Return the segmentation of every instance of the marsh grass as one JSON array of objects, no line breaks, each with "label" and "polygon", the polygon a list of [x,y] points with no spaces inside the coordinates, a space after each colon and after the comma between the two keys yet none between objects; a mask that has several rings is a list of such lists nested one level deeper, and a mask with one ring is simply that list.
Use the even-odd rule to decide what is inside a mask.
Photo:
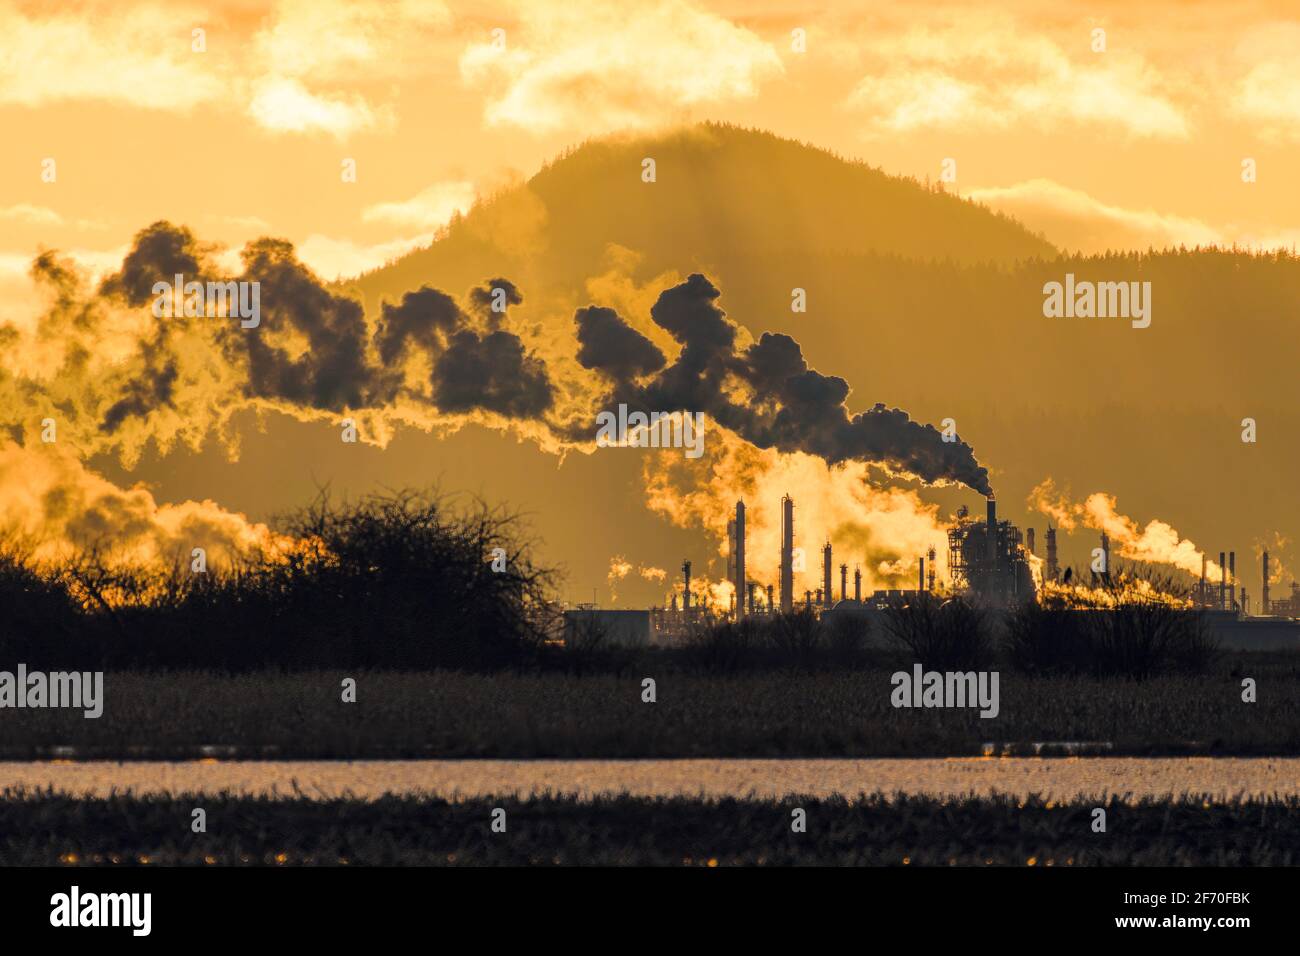
[{"label": "marsh grass", "polygon": [[[981,755],[986,742],[1024,746],[1046,741],[1107,741],[1115,755],[1189,754],[1300,755],[1300,665],[1295,654],[1238,654],[1204,675],[1165,675],[1141,682],[1073,676],[1002,676],[998,717],[983,720],[974,709],[894,709],[889,668],[815,672],[788,670],[722,676],[673,672],[647,659],[627,674],[334,671],[225,675],[208,672],[106,674],[104,715],[92,721],[69,709],[6,710],[0,724],[0,758],[49,758],[54,747],[73,746],[79,758],[194,757],[199,745],[229,745],[251,758],[449,757],[560,758],[879,756]],[[1262,691],[1256,704],[1241,703],[1241,674],[1254,677]],[[357,703],[341,702],[341,682],[346,676],[357,680]],[[658,702],[642,703],[641,680],[656,677]]]},{"label": "marsh grass", "polygon": [[[76,799],[54,794],[7,790],[0,794],[0,866],[262,866],[414,865],[427,866],[562,865],[713,866],[743,865],[987,866],[1293,866],[1300,862],[1300,797],[1213,803],[1196,795],[1173,799],[1078,799],[1064,803],[1008,796],[949,798],[867,795],[855,800],[790,796],[781,800],[603,796],[585,802],[566,796],[484,798],[460,802],[417,796],[386,796],[376,800],[204,796],[208,832],[190,832],[192,800],[179,796]],[[1092,810],[1099,805],[1107,810],[1108,831],[1103,839],[1091,831]],[[496,806],[506,810],[508,837],[489,831],[490,813]],[[807,813],[807,833],[791,832],[791,811],[798,806]]]}]

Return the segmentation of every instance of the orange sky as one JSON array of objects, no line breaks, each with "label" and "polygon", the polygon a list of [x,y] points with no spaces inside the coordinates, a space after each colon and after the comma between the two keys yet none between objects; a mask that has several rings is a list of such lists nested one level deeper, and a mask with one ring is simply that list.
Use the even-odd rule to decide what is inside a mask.
[{"label": "orange sky", "polygon": [[[355,275],[429,241],[455,210],[532,173],[574,143],[623,131],[650,132],[705,118],[765,129],[869,162],[889,173],[937,179],[947,158],[956,162],[955,192],[1013,214],[1064,251],[1219,243],[1291,248],[1300,232],[1300,194],[1290,178],[1300,165],[1300,5],[1256,2],[801,3],[796,0],[470,3],[454,0],[310,0],[276,3],[0,2],[0,320],[23,328],[43,307],[26,272],[37,251],[55,247],[98,275],[117,269],[133,235],[158,218],[184,224],[230,259],[250,239],[269,234],[294,242],[301,260],[327,279]],[[195,475],[216,475],[219,466],[176,452],[165,462],[146,463],[150,479],[173,482],[135,505],[146,510],[176,499],[219,497]],[[215,501],[152,519],[169,528],[156,549],[226,520]],[[241,492],[223,470],[221,504],[265,520],[269,493],[254,480]],[[391,485],[424,473],[435,439],[422,435],[396,455]],[[581,557],[580,590],[602,581],[612,547]],[[627,552],[629,563],[676,566],[677,538],[650,557]],[[41,473],[50,485],[86,482],[61,458]],[[33,478],[21,457],[0,458],[0,481]],[[450,466],[451,484],[495,480],[488,470]],[[480,455],[513,456],[505,440],[489,452],[467,433],[456,439]],[[880,395],[927,415],[924,397]],[[1242,163],[1253,159],[1258,181],[1242,182]],[[355,160],[356,183],[342,181],[341,166]],[[824,343],[814,363],[839,357]],[[332,475],[303,472],[299,484]],[[114,329],[128,349],[133,331]],[[565,559],[583,545],[577,531]],[[1170,518],[1183,527],[1191,508]]]},{"label": "orange sky", "polygon": [[[0,4],[0,278],[9,310],[18,308],[22,272],[37,246],[56,246],[102,269],[142,225],[164,215],[232,247],[265,232],[291,239],[307,262],[328,277],[357,273],[425,239],[456,208],[589,136],[704,118],[730,120],[816,143],[897,173],[937,177],[944,157],[957,160],[957,190],[1013,212],[1065,249],[1228,241],[1288,246],[1295,240],[1300,191],[1290,188],[1300,134],[1300,74],[1292,66],[1300,41],[1300,9],[1289,3],[1018,3],[901,5],[877,3],[582,3],[341,2]],[[344,157],[357,160],[358,181],[345,185],[338,174]],[[1239,164],[1256,159],[1259,181],[1242,185]],[[46,157],[57,161],[57,182],[40,179]],[[793,50],[795,29],[806,30],[806,52]],[[204,29],[205,52],[192,51],[194,29]],[[1096,28],[1105,29],[1105,52],[1093,52]]]}]

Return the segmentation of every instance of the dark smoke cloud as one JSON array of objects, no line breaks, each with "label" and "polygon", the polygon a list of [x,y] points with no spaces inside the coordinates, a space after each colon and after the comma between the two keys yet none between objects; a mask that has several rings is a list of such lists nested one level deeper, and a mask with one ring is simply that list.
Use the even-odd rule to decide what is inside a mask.
[{"label": "dark smoke cloud", "polygon": [[[253,397],[281,399],[315,408],[337,411],[379,403],[392,393],[367,359],[369,333],[360,302],[328,292],[312,273],[296,259],[290,242],[265,237],[247,245],[243,253],[245,270],[240,280],[260,282],[261,323],[257,329],[242,329],[235,323],[226,341],[245,346],[249,369],[248,394]],[[295,358],[286,346],[273,345],[271,335],[261,333],[263,329],[276,333],[292,331],[307,341],[307,348]]]},{"label": "dark smoke cloud", "polygon": [[[330,291],[296,256],[289,242],[265,237],[248,244],[242,254],[244,269],[238,280],[260,283],[260,324],[254,328],[242,328],[236,319],[186,318],[162,319],[140,346],[146,371],[109,407],[101,427],[110,432],[129,416],[142,416],[169,403],[177,374],[175,363],[166,361],[173,331],[202,321],[228,359],[245,371],[244,397],[277,400],[308,408],[337,411],[382,407],[392,402],[402,389],[401,361],[413,348],[427,352],[433,366],[427,398],[441,411],[461,413],[481,409],[513,417],[538,417],[553,405],[554,391],[544,361],[527,352],[518,336],[499,327],[506,315],[492,310],[496,288],[503,290],[507,306],[523,302],[519,289],[506,278],[494,278],[469,291],[467,312],[448,294],[427,286],[404,295],[399,305],[385,303],[372,336],[359,301]],[[119,272],[102,282],[101,294],[137,307],[153,302],[153,285],[181,274],[186,282],[217,279],[208,255],[189,230],[158,221],[139,233]],[[51,257],[37,262],[57,284],[61,265]]]},{"label": "dark smoke cloud", "polygon": [[427,286],[404,295],[399,306],[384,304],[375,342],[382,362],[389,366],[405,355],[410,348],[420,348],[433,359],[430,383],[433,402],[442,411],[457,413],[483,409],[510,417],[537,418],[554,404],[554,390],[544,361],[526,352],[520,337],[497,327],[506,316],[491,309],[496,288],[502,289],[507,305],[518,305],[524,300],[510,280],[496,278],[470,290],[467,297],[471,310],[489,327],[485,334],[474,328],[474,320],[447,294]]},{"label": "dark smoke cloud", "polygon": [[[685,282],[662,293],[651,311],[653,320],[683,346],[678,358],[650,381],[638,385],[619,375],[608,401],[611,406],[623,401],[636,410],[701,412],[758,447],[815,454],[832,464],[850,460],[874,461],[903,470],[928,482],[956,480],[983,494],[991,494],[987,472],[964,442],[944,442],[938,429],[914,421],[903,411],[880,404],[851,417],[845,404],[851,389],[843,378],[821,374],[808,366],[798,343],[788,335],[768,333],[744,350],[736,350],[737,327],[714,302],[721,294],[703,275],[693,274]],[[636,333],[614,312],[600,318],[608,339]],[[747,401],[735,396],[728,380],[742,383],[750,394]],[[607,370],[600,360],[589,366]],[[583,318],[578,316],[580,342]]]},{"label": "dark smoke cloud", "polygon": [[130,384],[126,395],[109,407],[100,425],[101,432],[113,433],[128,416],[145,417],[152,411],[170,404],[179,372],[175,362],[168,362],[160,369],[151,369],[148,376],[135,379]]},{"label": "dark smoke cloud", "polygon": [[437,358],[432,373],[433,394],[436,405],[444,411],[457,412],[482,408],[512,417],[531,418],[539,416],[553,405],[554,392],[543,361],[525,353],[521,340],[516,335],[502,331],[492,332],[481,338],[473,330],[462,330],[454,335],[447,350]]},{"label": "dark smoke cloud", "polygon": [[399,305],[383,304],[378,328],[375,338],[381,361],[386,365],[391,365],[403,356],[409,342],[428,351],[440,351],[445,347],[447,336],[464,323],[464,316],[454,299],[441,291],[426,286],[414,292],[405,293]]},{"label": "dark smoke cloud", "polygon": [[501,290],[502,296],[507,307],[522,304],[523,298],[516,286],[506,278],[496,278],[487,281],[484,285],[471,289],[468,295],[469,304],[472,311],[483,319],[488,325],[490,330],[495,331],[506,316],[505,311],[495,311],[492,306],[498,297],[497,290]]},{"label": "dark smoke cloud", "polygon": [[661,350],[642,334],[629,326],[613,309],[594,306],[576,310],[575,319],[580,347],[576,360],[586,369],[600,371],[621,382],[646,375],[663,368],[667,360]]},{"label": "dark smoke cloud", "polygon": [[176,274],[184,275],[187,281],[206,276],[205,249],[200,246],[188,228],[175,226],[165,221],[157,221],[135,235],[133,247],[124,259],[122,269],[101,284],[101,294],[119,296],[132,306],[148,304],[155,298],[151,288],[158,281],[172,282]]},{"label": "dark smoke cloud", "polygon": [[[495,290],[502,289],[507,307],[523,302],[519,289],[506,278],[493,278],[468,291],[462,302],[428,285],[383,305],[372,330],[357,300],[333,292],[297,259],[290,243],[265,237],[245,247],[241,280],[260,282],[261,322],[257,328],[241,328],[239,320],[196,317],[161,320],[141,343],[136,377],[110,384],[102,404],[100,431],[112,433],[129,418],[147,419],[158,408],[186,414],[175,395],[188,385],[179,371],[180,332],[200,329],[237,371],[244,397],[280,401],[307,408],[336,411],[387,407],[400,395],[449,414],[486,410],[512,419],[541,419],[559,437],[585,442],[592,438],[591,423],[559,424],[546,416],[558,406],[556,388],[545,362],[527,350],[519,336],[501,327],[507,316],[492,310]],[[816,454],[832,464],[852,459],[879,462],[930,482],[954,480],[989,494],[988,475],[965,442],[943,442],[939,431],[881,403],[856,416],[847,412],[848,382],[810,369],[795,338],[769,332],[745,348],[737,347],[739,329],[717,304],[721,292],[704,276],[697,273],[659,295],[650,317],[681,346],[674,361],[611,309],[593,306],[576,311],[578,365],[600,374],[608,389],[606,408],[623,401],[635,410],[700,412],[758,447]],[[218,279],[209,253],[188,230],[159,221],[139,233],[119,272],[102,283],[101,294],[139,308],[152,301],[155,281]],[[77,323],[93,303],[75,303],[73,281],[60,262],[47,253],[32,266],[60,291],[62,321]],[[428,383],[409,381],[416,367],[406,360],[417,352],[428,358]]]}]

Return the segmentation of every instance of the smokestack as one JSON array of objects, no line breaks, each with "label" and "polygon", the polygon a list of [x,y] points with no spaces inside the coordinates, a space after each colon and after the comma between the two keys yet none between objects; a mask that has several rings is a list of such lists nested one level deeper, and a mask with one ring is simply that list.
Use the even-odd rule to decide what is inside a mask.
[{"label": "smokestack", "polygon": [[[805,590],[805,605],[810,611],[812,606],[813,595],[811,590]],[[820,601],[820,590],[818,600]]]},{"label": "smokestack", "polygon": [[1059,576],[1059,568],[1057,548],[1056,528],[1049,522],[1045,533],[1046,543],[1046,566],[1045,571],[1047,579],[1055,582]]},{"label": "smokestack", "polygon": [[840,600],[843,601],[847,599],[847,573],[848,569],[846,563],[842,563],[840,567],[841,587],[840,593],[841,595]]},{"label": "smokestack", "polygon": [[1269,552],[1265,550],[1262,556],[1262,578],[1261,601],[1261,614],[1266,616],[1270,614],[1269,567]]},{"label": "smokestack", "polygon": [[996,569],[997,565],[997,529],[996,502],[993,496],[989,496],[986,500],[986,526],[987,556],[991,568]]},{"label": "smokestack", "polygon": [[1027,548],[1030,554],[1035,554],[1035,529],[1031,527],[1027,529]]},{"label": "smokestack", "polygon": [[793,542],[794,538],[793,521],[793,502],[788,494],[782,498],[782,532],[780,562],[781,611],[789,614],[793,609]]},{"label": "smokestack", "polygon": [[771,614],[773,609],[774,589],[773,585],[769,584],[766,589],[767,613]]},{"label": "smokestack", "polygon": [[1207,566],[1208,558],[1204,553],[1202,556],[1202,568],[1200,582],[1200,604],[1203,606],[1209,606],[1209,596],[1207,588]]},{"label": "smokestack", "polygon": [[1237,606],[1237,580],[1235,572],[1235,550],[1229,553],[1229,602],[1228,609],[1235,610]]},{"label": "smokestack", "polygon": [[752,616],[755,612],[755,598],[756,582],[749,582],[747,586],[748,608],[748,614]]},{"label": "smokestack", "polygon": [[691,562],[687,559],[682,566],[682,570],[684,578],[683,612],[685,617],[689,622],[691,611]]},{"label": "smokestack", "polygon": [[1222,610],[1226,609],[1226,582],[1227,568],[1225,552],[1219,552],[1219,561],[1221,569],[1221,578],[1219,588],[1219,609]]},{"label": "smokestack", "polygon": [[1102,531],[1100,537],[1100,542],[1103,555],[1103,573],[1108,580],[1111,572],[1110,553],[1110,541],[1106,533]]},{"label": "smokestack", "polygon": [[737,617],[744,615],[743,600],[746,590],[745,539],[746,535],[745,520],[745,506],[742,500],[738,500],[735,509],[735,575],[734,586],[737,597]]},{"label": "smokestack", "polygon": [[819,602],[825,607],[830,607],[832,600],[832,547],[829,541],[823,547],[823,587],[820,592]]},{"label": "smokestack", "polygon": [[936,574],[935,570],[936,564],[936,549],[932,547],[928,549],[929,570],[928,571],[928,590],[933,593],[935,590],[935,582]]},{"label": "smokestack", "polygon": [[925,591],[925,558],[921,557],[919,560],[918,587],[918,591]]},{"label": "smokestack", "polygon": [[860,603],[861,599],[861,583],[862,579],[860,567],[855,566],[854,577],[855,593],[854,600]]}]

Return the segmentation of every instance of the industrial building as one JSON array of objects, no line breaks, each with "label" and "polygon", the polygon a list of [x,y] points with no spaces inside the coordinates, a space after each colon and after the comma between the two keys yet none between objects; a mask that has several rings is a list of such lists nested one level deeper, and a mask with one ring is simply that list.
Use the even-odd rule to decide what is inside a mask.
[{"label": "industrial building", "polygon": [[[995,605],[1008,606],[1035,599],[1034,582],[1020,530],[1010,522],[997,520],[996,500],[991,496],[986,499],[986,518],[984,522],[972,520],[965,506],[958,510],[955,524],[949,531],[949,567],[953,590]],[[1049,532],[1049,538],[1054,550],[1055,539],[1054,532]]]},{"label": "industrial building", "polygon": [[599,639],[622,646],[635,647],[648,647],[653,641],[653,632],[650,610],[599,609],[589,605],[582,605],[577,608],[564,611],[564,640],[568,647],[588,639]]},{"label": "industrial building", "polygon": [[[1021,530],[1009,521],[998,518],[995,498],[987,498],[984,520],[974,519],[965,505],[959,509],[947,533],[949,580],[945,586],[938,584],[935,548],[916,558],[915,588],[876,589],[864,595],[861,566],[854,566],[852,597],[849,593],[848,562],[840,562],[837,600],[834,579],[835,557],[829,540],[822,547],[820,586],[796,594],[794,500],[788,493],[781,500],[779,548],[774,584],[761,585],[749,577],[752,558],[746,547],[746,504],[738,500],[728,527],[729,550],[726,573],[734,591],[730,607],[716,608],[698,600],[691,587],[692,562],[682,562],[681,592],[674,591],[669,606],[640,611],[599,611],[587,605],[566,613],[566,636],[576,628],[605,627],[615,642],[635,646],[672,642],[693,629],[723,620],[801,611],[815,613],[824,620],[869,616],[890,606],[914,600],[922,594],[962,595],[992,608],[1011,608],[1037,598],[1030,558],[1036,545],[1033,528],[1022,538]],[[1203,559],[1201,581],[1192,589],[1191,604],[1209,615],[1214,630],[1228,647],[1292,647],[1300,644],[1300,585],[1292,581],[1289,598],[1272,598],[1269,589],[1269,554],[1264,552],[1260,615],[1250,616],[1250,600],[1236,576],[1235,552],[1219,553],[1220,580],[1209,580],[1207,559]],[[1057,548],[1057,529],[1049,520],[1044,535],[1046,554],[1041,573],[1045,581],[1069,580],[1061,574]],[[1110,539],[1101,533],[1101,571],[1093,570],[1093,585],[1110,581]]]}]

